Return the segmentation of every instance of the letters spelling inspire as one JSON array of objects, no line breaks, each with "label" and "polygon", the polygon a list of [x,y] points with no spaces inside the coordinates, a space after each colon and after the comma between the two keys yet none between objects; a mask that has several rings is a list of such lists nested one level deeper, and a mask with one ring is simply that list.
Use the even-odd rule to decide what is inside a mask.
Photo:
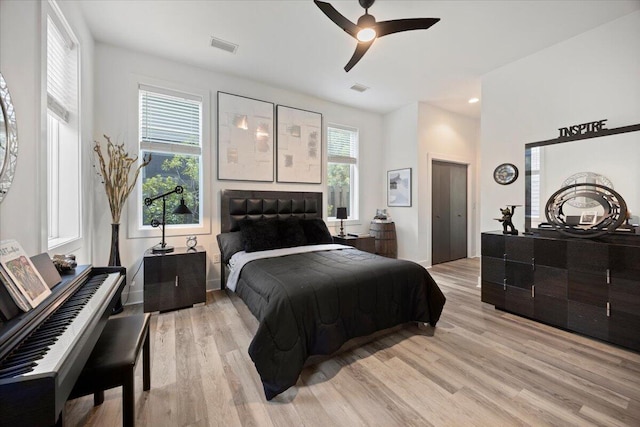
[{"label": "letters spelling inspire", "polygon": [[567,127],[559,128],[559,137],[567,137],[580,134],[594,133],[605,129],[605,123],[607,119],[597,121],[569,126]]}]

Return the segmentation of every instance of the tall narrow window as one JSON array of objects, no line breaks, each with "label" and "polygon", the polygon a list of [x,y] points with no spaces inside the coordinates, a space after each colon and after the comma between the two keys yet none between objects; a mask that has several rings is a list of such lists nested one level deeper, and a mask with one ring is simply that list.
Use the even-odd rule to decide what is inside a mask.
[{"label": "tall narrow window", "polygon": [[190,215],[176,215],[171,213],[180,202],[180,197],[171,197],[167,199],[166,214],[166,223],[176,225],[200,225],[202,220],[201,192],[202,186],[202,99],[198,96],[145,85],[139,85],[139,121],[140,157],[151,154],[152,162],[144,168],[142,174],[142,197],[139,201],[141,212],[141,227],[150,226],[152,220],[162,218],[162,203],[156,203],[146,208],[142,202],[145,197],[154,197],[174,189],[179,185],[184,188],[183,196],[186,204],[194,214]]},{"label": "tall narrow window", "polygon": [[328,191],[327,215],[329,219],[336,219],[336,207],[347,207],[348,219],[358,219],[358,211],[357,173],[358,157],[358,129],[336,125],[329,125],[327,129],[328,159],[327,175]]},{"label": "tall narrow window", "polygon": [[81,237],[81,186],[79,93],[79,47],[76,39],[60,12],[51,5],[48,10],[47,19],[47,148],[47,182],[48,248],[51,249]]},{"label": "tall narrow window", "polygon": [[541,187],[540,180],[541,158],[541,147],[535,147],[530,150],[530,159],[531,199],[531,219],[538,220],[542,214],[541,209]]}]

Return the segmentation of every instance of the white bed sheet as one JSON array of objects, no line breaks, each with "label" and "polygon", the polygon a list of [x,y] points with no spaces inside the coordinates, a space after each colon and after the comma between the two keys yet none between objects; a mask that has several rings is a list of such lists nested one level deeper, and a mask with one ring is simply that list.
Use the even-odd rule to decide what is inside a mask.
[{"label": "white bed sheet", "polygon": [[232,256],[229,262],[230,273],[227,282],[226,287],[234,292],[242,269],[248,262],[260,259],[284,256],[293,254],[313,252],[341,249],[353,249],[353,247],[339,244],[322,244],[320,245],[315,245],[301,246],[254,252],[248,252],[242,251],[238,252]]}]

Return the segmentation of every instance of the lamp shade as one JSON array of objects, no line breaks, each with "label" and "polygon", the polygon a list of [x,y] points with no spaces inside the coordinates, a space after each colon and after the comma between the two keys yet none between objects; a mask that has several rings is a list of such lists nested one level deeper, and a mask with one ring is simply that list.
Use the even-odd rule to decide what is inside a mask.
[{"label": "lamp shade", "polygon": [[173,214],[192,214],[192,211],[186,206],[184,198],[182,197],[180,201],[180,204],[174,209]]},{"label": "lamp shade", "polygon": [[347,208],[345,207],[337,207],[337,211],[336,218],[339,219],[347,219],[348,217],[347,212]]}]

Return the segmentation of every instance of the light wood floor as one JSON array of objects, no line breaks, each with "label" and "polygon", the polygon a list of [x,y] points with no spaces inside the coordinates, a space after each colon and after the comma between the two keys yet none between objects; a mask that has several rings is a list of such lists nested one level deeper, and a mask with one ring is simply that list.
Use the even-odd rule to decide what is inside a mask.
[{"label": "light wood floor", "polygon": [[[432,267],[430,271],[448,299],[437,328],[412,326],[305,369],[297,385],[270,402],[265,401],[258,375],[246,351],[257,323],[238,298],[219,291],[210,292],[205,306],[152,316],[152,389],[142,393],[141,376],[137,380],[136,406],[137,426],[272,426],[406,426],[472,426],[552,425],[563,426],[640,426],[640,354],[505,313],[481,302],[477,279],[479,272],[479,259],[466,259]],[[121,390],[117,388],[105,393],[105,402],[94,409],[91,396],[67,402],[67,423],[73,426],[118,426],[121,422]]]}]

